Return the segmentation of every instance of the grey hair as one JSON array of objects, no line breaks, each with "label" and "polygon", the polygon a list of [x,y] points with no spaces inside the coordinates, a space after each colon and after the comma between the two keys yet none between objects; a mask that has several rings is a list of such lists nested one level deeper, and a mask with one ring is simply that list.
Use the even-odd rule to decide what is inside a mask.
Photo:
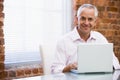
[{"label": "grey hair", "polygon": [[83,9],[84,8],[88,8],[96,10],[95,11],[95,17],[99,16],[98,15],[98,11],[96,7],[94,5],[90,4],[84,4],[82,5],[78,8],[77,15],[78,18],[81,13]]}]

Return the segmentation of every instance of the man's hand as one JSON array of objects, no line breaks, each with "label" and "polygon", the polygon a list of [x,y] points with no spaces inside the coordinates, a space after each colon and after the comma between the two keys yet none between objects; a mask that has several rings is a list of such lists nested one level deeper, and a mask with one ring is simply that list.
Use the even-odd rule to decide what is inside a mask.
[{"label": "man's hand", "polygon": [[77,62],[74,62],[74,63],[67,65],[63,70],[63,72],[68,72],[72,69],[77,69]]}]

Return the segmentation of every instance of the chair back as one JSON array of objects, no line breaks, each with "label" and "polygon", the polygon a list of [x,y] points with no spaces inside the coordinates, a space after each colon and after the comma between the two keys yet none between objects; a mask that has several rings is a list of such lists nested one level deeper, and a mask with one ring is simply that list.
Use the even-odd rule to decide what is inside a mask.
[{"label": "chair back", "polygon": [[55,44],[43,44],[41,45],[40,46],[40,51],[42,60],[43,68],[43,73],[46,74],[51,74],[51,66],[53,62],[54,58],[55,50]]}]

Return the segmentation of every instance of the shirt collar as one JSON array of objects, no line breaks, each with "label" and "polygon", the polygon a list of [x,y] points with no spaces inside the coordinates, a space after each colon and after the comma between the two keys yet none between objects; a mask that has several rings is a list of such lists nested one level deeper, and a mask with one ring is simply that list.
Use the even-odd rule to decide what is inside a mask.
[{"label": "shirt collar", "polygon": [[79,32],[78,34],[77,27],[75,27],[72,32],[71,35],[72,40],[75,41],[79,39],[80,39]]},{"label": "shirt collar", "polygon": [[97,39],[94,33],[94,31],[91,31],[90,33],[90,37],[88,39],[92,40],[96,40]]},{"label": "shirt collar", "polygon": [[[74,41],[78,40],[82,40],[82,39],[79,35],[78,30],[77,32],[77,27],[75,27],[72,32],[71,37],[73,40]],[[94,34],[94,31],[91,31],[90,33],[90,37],[87,39],[92,40],[96,40],[96,38]]]}]

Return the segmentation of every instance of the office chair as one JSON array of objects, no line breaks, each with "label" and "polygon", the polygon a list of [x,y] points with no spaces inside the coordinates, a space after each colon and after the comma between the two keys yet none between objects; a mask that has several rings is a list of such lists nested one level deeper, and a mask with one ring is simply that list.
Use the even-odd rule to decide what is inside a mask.
[{"label": "office chair", "polygon": [[51,74],[51,65],[54,59],[55,49],[55,44],[41,44],[40,47],[40,51],[42,60],[43,68],[43,74],[47,75],[45,74]]}]

